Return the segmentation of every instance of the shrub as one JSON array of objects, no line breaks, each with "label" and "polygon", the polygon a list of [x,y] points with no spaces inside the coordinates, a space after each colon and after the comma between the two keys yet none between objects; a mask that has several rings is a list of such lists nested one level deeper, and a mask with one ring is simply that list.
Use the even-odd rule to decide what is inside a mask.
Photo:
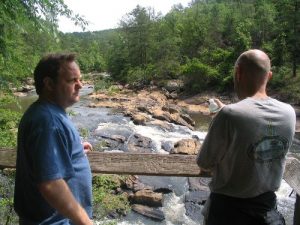
[{"label": "shrub", "polygon": [[93,79],[94,85],[94,90],[96,91],[100,91],[107,90],[112,84],[112,82],[110,78],[108,77],[97,76],[97,77]]},{"label": "shrub", "polygon": [[218,79],[218,71],[210,66],[202,63],[199,59],[195,58],[187,62],[187,64],[183,65],[182,69],[182,73],[183,73],[185,79],[186,89],[191,91],[192,92],[198,92],[207,88],[215,85]]},{"label": "shrub", "polygon": [[123,179],[121,176],[115,175],[103,175],[99,176],[93,176],[93,204],[94,214],[96,219],[100,219],[106,216],[110,213],[116,212],[122,215],[127,213],[130,209],[129,202],[126,195],[124,193],[120,194],[115,194],[115,190],[121,185],[120,180]]},{"label": "shrub", "polygon": [[127,74],[127,83],[135,87],[139,87],[144,85],[149,84],[153,77],[153,68],[150,64],[148,67],[144,68],[138,67],[130,68]]},{"label": "shrub", "polygon": [[21,117],[21,113],[13,111],[9,109],[5,109],[6,106],[11,103],[15,103],[16,99],[12,96],[8,95],[1,95],[0,100],[0,147],[15,147],[16,145],[18,124]]}]

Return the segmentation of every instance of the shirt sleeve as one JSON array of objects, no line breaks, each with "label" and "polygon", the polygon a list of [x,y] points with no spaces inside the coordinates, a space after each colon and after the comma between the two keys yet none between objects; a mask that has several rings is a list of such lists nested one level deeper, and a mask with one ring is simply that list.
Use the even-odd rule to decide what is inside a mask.
[{"label": "shirt sleeve", "polygon": [[52,125],[44,127],[38,127],[31,135],[31,139],[30,154],[27,154],[31,160],[31,171],[33,178],[34,182],[41,182],[50,180],[61,179],[67,179],[74,176],[74,171],[71,160],[72,152],[68,143],[67,138],[63,131],[52,124]]},{"label": "shirt sleeve", "polygon": [[215,167],[222,159],[226,153],[229,144],[230,138],[228,119],[225,111],[225,107],[220,111],[218,112],[214,118],[211,123],[207,134],[198,153],[197,158],[197,164],[202,168],[207,169],[211,169]]}]

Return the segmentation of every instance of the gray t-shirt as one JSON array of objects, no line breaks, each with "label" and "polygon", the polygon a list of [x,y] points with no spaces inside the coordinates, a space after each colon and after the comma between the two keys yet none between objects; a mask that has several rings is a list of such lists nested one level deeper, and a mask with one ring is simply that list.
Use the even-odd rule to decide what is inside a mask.
[{"label": "gray t-shirt", "polygon": [[288,150],[291,145],[295,129],[296,118],[294,109],[289,105],[281,102],[272,98],[268,98],[261,100],[251,98],[247,98],[237,103],[227,105],[214,117],[206,137],[198,154],[197,161],[198,165],[203,168],[213,170],[213,177],[210,186],[212,192],[218,193],[234,197],[245,198],[254,197],[268,191],[275,191],[279,188],[282,178],[285,162],[285,157]]}]

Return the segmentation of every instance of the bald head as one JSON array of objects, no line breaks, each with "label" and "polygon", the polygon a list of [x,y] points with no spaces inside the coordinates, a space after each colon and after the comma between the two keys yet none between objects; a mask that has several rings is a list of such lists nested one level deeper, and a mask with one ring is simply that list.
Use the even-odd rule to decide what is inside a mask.
[{"label": "bald head", "polygon": [[235,64],[235,83],[236,89],[242,98],[256,95],[258,92],[265,93],[266,85],[272,74],[270,70],[271,70],[271,63],[269,58],[267,54],[260,50],[253,49],[245,52],[240,55]]},{"label": "bald head", "polygon": [[245,52],[240,55],[236,62],[236,66],[239,66],[241,70],[243,70],[244,73],[249,74],[253,76],[263,76],[270,72],[271,67],[271,63],[269,58],[266,53],[260,50],[254,49]]}]

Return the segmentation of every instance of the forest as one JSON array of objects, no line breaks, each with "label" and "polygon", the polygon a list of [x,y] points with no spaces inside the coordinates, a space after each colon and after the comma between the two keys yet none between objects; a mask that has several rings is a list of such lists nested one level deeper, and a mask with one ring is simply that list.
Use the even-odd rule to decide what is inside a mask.
[{"label": "forest", "polygon": [[113,82],[127,83],[134,87],[142,87],[152,82],[163,87],[166,81],[172,79],[184,81],[183,91],[192,94],[208,90],[213,90],[219,92],[233,92],[233,64],[242,51],[252,48],[261,49],[268,53],[272,61],[273,78],[270,83],[270,91],[279,95],[282,99],[294,104],[300,104],[299,72],[300,52],[300,0],[284,0],[280,1],[272,0],[192,0],[186,8],[181,5],[174,5],[170,11],[164,16],[150,8],[146,8],[138,5],[130,12],[126,14],[120,22],[120,27],[116,29],[91,32],[63,33],[58,30],[58,16],[66,16],[83,28],[88,24],[81,16],[73,12],[60,0],[5,0],[0,2],[0,104],[1,108],[0,127],[0,146],[15,146],[16,128],[20,115],[16,112],[2,108],[8,102],[15,101],[10,88],[21,85],[27,77],[32,77],[34,67],[42,55],[51,52],[75,52],[78,56],[78,61],[83,74],[105,72],[109,73],[110,77],[99,84],[95,83],[95,88],[108,88]]},{"label": "forest", "polygon": [[[0,2],[0,107],[15,99],[11,96],[11,87],[19,86],[28,77],[32,77],[34,67],[42,55],[51,52],[75,52],[78,56],[78,62],[83,74],[105,72],[110,74],[107,82],[101,81],[100,85],[94,84],[99,88],[106,88],[114,82],[127,83],[135,87],[142,87],[152,82],[163,87],[166,81],[172,79],[184,81],[183,91],[192,94],[208,90],[213,90],[219,92],[233,92],[233,64],[242,51],[252,48],[261,49],[268,53],[272,61],[272,70],[274,75],[269,87],[270,91],[280,95],[282,99],[295,104],[300,104],[299,72],[300,52],[300,0],[294,0],[192,0],[186,8],[179,4],[175,6],[164,16],[150,8],[146,8],[138,5],[123,17],[117,29],[89,32],[63,33],[58,30],[58,16],[65,16],[84,29],[87,23],[81,16],[72,11],[61,0],[5,0]],[[16,112],[1,109],[0,128],[1,138],[0,142],[2,146],[14,146],[17,121],[19,117]]]}]

